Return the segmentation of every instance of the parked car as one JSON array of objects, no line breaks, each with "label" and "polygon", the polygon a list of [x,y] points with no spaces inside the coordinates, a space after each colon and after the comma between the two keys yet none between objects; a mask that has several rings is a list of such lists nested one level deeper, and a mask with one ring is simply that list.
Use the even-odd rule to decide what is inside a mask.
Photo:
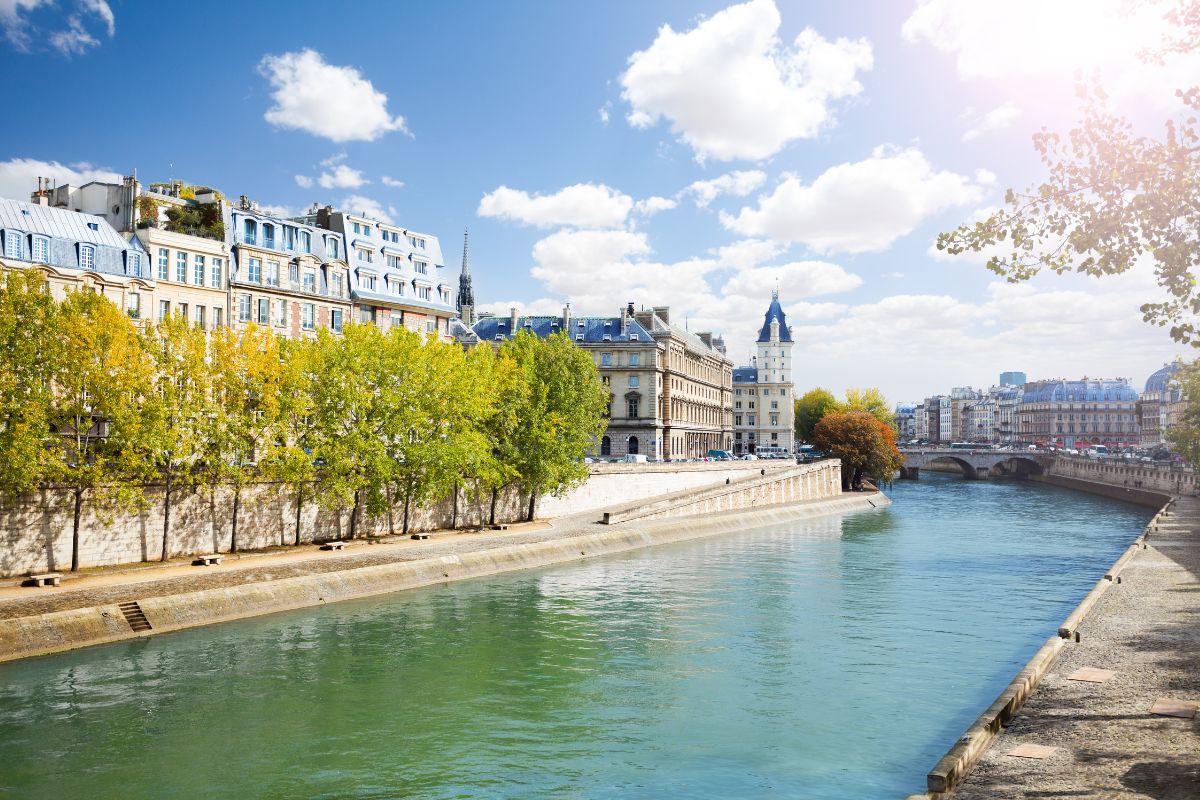
[{"label": "parked car", "polygon": [[746,461],[754,461],[758,460],[758,456],[754,454],[744,454],[741,458]]},{"label": "parked car", "polygon": [[624,458],[624,463],[643,464],[648,463],[648,459],[646,455],[638,454],[626,454]]},{"label": "parked car", "polygon": [[733,460],[733,455],[728,451],[716,449],[710,449],[707,454],[707,460],[713,460],[720,461]]}]

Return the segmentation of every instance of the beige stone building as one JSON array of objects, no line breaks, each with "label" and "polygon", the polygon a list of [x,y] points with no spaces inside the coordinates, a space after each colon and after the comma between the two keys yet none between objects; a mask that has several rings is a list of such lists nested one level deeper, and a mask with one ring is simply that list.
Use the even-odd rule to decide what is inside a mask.
[{"label": "beige stone building", "polygon": [[765,315],[756,344],[756,355],[752,365],[733,369],[733,449],[734,454],[794,453],[794,387],[792,379],[792,357],[793,339],[776,291]]},{"label": "beige stone building", "polygon": [[157,227],[146,227],[134,234],[147,251],[156,285],[152,308],[145,309],[154,322],[161,321],[171,314],[181,315],[204,330],[212,330],[228,324],[230,319],[228,276],[229,262],[229,247],[223,240],[173,232]]}]

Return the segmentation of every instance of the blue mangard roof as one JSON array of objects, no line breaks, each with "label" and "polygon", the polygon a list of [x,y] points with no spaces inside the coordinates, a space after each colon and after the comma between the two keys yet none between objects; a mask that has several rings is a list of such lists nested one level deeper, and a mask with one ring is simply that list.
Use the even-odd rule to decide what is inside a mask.
[{"label": "blue mangard roof", "polygon": [[732,379],[734,383],[755,383],[757,380],[757,369],[752,366],[735,367],[732,372]]},{"label": "blue mangard roof", "polygon": [[1138,394],[1125,380],[1084,380],[1080,381],[1047,381],[1030,384],[1022,399],[1022,404],[1046,402],[1134,402],[1139,399]]},{"label": "blue mangard roof", "polygon": [[777,292],[773,292],[771,303],[765,315],[764,321],[757,342],[770,342],[770,330],[772,321],[779,321],[779,338],[781,342],[792,342],[791,332],[787,324],[785,315],[779,302]]},{"label": "blue mangard roof", "polygon": [[[626,320],[623,334],[620,317],[572,317],[568,326],[564,327],[562,318],[558,316],[522,316],[517,319],[516,332],[528,331],[542,338],[566,329],[573,341],[581,343],[600,343],[606,341],[625,342],[634,341],[654,345],[653,337],[638,323],[632,319]],[[497,335],[507,339],[514,335],[509,317],[488,316],[481,319],[473,326],[473,330],[482,340],[495,342]]]},{"label": "blue mangard roof", "polygon": [[37,259],[51,267],[79,270],[83,269],[81,256],[90,245],[91,261],[90,272],[151,280],[150,271],[144,248],[137,238],[127,241],[103,218],[70,210],[11,200],[0,199],[0,232],[4,233],[0,246],[0,258],[13,247],[18,248],[17,260],[29,262],[34,261],[33,242],[43,236],[47,245],[44,259]]},{"label": "blue mangard roof", "polygon": [[1164,366],[1152,374],[1147,380],[1145,386],[1145,391],[1149,392],[1158,391],[1162,391],[1166,389],[1178,367],[1178,363],[1171,363]]}]

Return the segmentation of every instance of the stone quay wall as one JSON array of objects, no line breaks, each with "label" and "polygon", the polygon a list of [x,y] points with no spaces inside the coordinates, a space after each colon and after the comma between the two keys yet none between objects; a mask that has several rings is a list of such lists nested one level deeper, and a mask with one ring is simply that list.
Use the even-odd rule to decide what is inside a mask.
[{"label": "stone quay wall", "polygon": [[[586,484],[563,497],[541,497],[537,509],[538,517],[556,517],[587,512],[651,497],[759,474],[763,462],[705,462],[678,464],[595,464]],[[68,569],[71,558],[73,501],[68,491],[44,490],[0,506],[0,577]],[[164,506],[162,486],[146,487],[142,508],[132,511],[111,509],[85,498],[80,521],[80,563],[84,568],[159,560],[161,554]],[[213,490],[185,488],[172,491],[170,555],[174,557],[229,551],[231,543],[233,493],[224,488]],[[276,484],[256,484],[243,488],[238,521],[238,542],[240,550],[257,550],[294,544],[296,507],[291,493]],[[481,525],[489,519],[490,493],[479,496],[460,490],[456,510],[453,498],[411,510],[410,530],[424,530]],[[350,509],[326,509],[309,500],[301,509],[301,543],[341,539],[349,535]],[[397,503],[390,515],[360,517],[358,535],[380,536],[403,530],[403,503]],[[525,514],[527,499],[510,490],[498,499],[497,522],[514,522]],[[776,470],[792,462],[777,462],[767,472]]]},{"label": "stone quay wall", "polygon": [[[1195,472],[1189,469],[1162,467],[1153,464],[1129,463],[1114,459],[1095,459],[1058,456],[1047,472],[1047,476],[1068,478],[1128,489],[1173,496],[1197,494],[1200,490],[1200,483]],[[1161,505],[1161,501],[1148,504]]]}]

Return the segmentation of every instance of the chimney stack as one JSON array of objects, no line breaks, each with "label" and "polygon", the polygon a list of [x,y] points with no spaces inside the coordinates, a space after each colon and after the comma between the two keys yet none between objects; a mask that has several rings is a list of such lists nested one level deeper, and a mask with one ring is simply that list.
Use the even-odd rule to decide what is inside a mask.
[{"label": "chimney stack", "polygon": [[518,311],[516,306],[510,308],[510,336],[515,336],[517,330],[518,318]]},{"label": "chimney stack", "polygon": [[568,301],[563,308],[563,326],[564,330],[569,329],[572,321],[572,316],[570,303]]}]

